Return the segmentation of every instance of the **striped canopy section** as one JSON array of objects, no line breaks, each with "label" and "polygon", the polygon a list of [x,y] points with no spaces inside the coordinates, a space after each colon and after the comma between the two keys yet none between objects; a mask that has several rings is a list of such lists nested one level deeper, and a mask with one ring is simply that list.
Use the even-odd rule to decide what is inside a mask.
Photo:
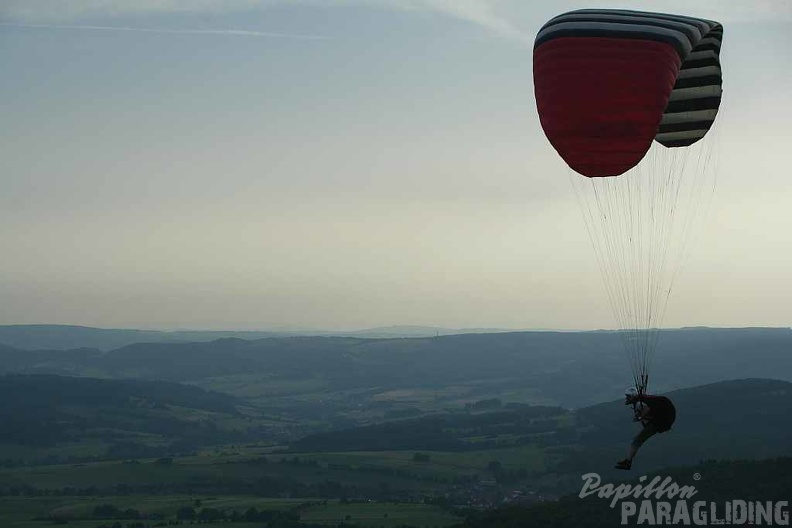
[{"label": "striped canopy section", "polygon": [[686,147],[704,137],[715,119],[721,101],[722,83],[720,56],[723,28],[718,22],[684,16],[624,10],[585,9],[566,13],[549,20],[537,34],[534,46],[534,79],[536,100],[542,125],[549,140],[566,162],[577,172],[590,177],[621,175],[641,161],[654,139],[666,147]]}]

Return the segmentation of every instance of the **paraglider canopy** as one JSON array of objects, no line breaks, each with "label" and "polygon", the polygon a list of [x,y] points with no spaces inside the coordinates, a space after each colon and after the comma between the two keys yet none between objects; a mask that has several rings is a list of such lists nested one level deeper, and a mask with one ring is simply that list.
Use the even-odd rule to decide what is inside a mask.
[{"label": "paraglider canopy", "polygon": [[535,41],[533,66],[536,101],[541,124],[551,144],[573,170],[587,177],[603,177],[620,175],[640,163],[654,140],[667,147],[683,147],[693,144],[707,134],[720,106],[722,81],[719,57],[723,30],[718,22],[683,16],[635,11],[586,9],[566,13],[549,20],[538,33]]}]

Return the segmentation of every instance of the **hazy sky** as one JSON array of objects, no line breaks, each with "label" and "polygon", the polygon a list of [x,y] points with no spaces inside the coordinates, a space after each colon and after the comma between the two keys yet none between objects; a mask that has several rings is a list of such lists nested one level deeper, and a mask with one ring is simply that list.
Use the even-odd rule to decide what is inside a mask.
[{"label": "hazy sky", "polygon": [[[525,328],[607,328],[615,326],[588,238],[564,165],[541,131],[533,96],[532,43],[537,30],[549,18],[568,9],[603,6],[589,1],[459,0],[0,0],[0,244],[0,324],[57,323],[112,327],[262,329],[284,326],[347,329],[396,324]],[[724,95],[720,127],[720,174],[708,221],[677,284],[666,317],[667,326],[792,326],[792,180],[789,169],[792,107],[792,1],[660,1],[608,2],[608,6],[700,15],[724,23]]]}]

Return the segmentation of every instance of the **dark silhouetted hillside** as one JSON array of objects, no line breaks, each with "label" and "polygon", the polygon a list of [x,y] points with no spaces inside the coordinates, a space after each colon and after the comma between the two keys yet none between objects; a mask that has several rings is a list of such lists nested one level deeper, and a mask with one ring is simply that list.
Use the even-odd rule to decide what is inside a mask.
[{"label": "dark silhouetted hillside", "polygon": [[237,407],[241,402],[230,396],[174,383],[139,380],[115,380],[67,377],[48,375],[0,375],[0,401],[4,402],[0,409],[0,444],[12,444],[26,446],[52,446],[70,442],[99,441],[109,445],[140,442],[164,445],[179,441],[185,441],[194,445],[227,441],[241,436],[222,431],[215,422],[220,418],[233,419],[239,415]]},{"label": "dark silhouetted hillside", "polygon": [[[677,410],[677,418],[672,430],[655,436],[644,445],[635,461],[638,470],[650,470],[673,465],[689,464],[708,459],[766,458],[792,454],[792,384],[784,381],[761,379],[744,379],[718,383],[675,391],[668,393]],[[575,468],[581,471],[597,471],[602,473],[601,460],[615,461],[624,457],[629,442],[640,429],[640,424],[630,424],[632,410],[620,400],[583,409],[577,411],[574,439],[581,447],[578,452],[569,452],[563,467],[567,469]]]},{"label": "dark silhouetted hillside", "polygon": [[[432,450],[456,451],[534,444],[544,447],[558,460],[554,470],[566,473],[585,473],[618,474],[612,464],[624,457],[632,437],[640,430],[640,425],[632,423],[632,409],[620,400],[581,409],[572,413],[553,407],[534,407],[477,414],[454,413],[407,419],[371,426],[311,435],[292,444],[292,449],[307,451]],[[643,471],[711,459],[766,458],[792,454],[792,383],[765,379],[748,379],[723,382],[668,393],[677,408],[677,421],[671,431],[657,435],[645,444],[635,461],[636,470]]]}]

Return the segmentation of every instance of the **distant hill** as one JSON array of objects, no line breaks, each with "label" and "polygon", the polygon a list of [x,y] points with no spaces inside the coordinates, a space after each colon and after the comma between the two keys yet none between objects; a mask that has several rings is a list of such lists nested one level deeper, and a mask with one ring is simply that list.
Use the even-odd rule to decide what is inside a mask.
[{"label": "distant hill", "polygon": [[254,340],[270,337],[284,337],[307,336],[379,338],[423,337],[476,333],[497,333],[515,331],[493,328],[451,329],[447,328],[418,326],[394,326],[348,331],[331,331],[315,329],[274,330],[256,331],[204,331],[196,330],[164,331],[129,329],[109,329],[70,325],[0,325],[0,343],[14,348],[31,350],[38,349],[64,350],[82,348],[88,348],[106,351],[138,343],[163,343],[206,342],[226,338]]},{"label": "distant hill", "polygon": [[39,349],[62,350],[88,348],[106,351],[136,343],[183,342],[192,342],[209,341],[231,337],[250,339],[284,335],[278,332],[256,331],[164,331],[125,329],[109,329],[68,325],[43,325],[0,325],[0,343],[14,348],[32,350]]},{"label": "distant hill", "polygon": [[176,383],[140,380],[113,380],[42,375],[0,375],[0,424],[0,444],[41,448],[77,444],[104,446],[108,455],[121,456],[152,455],[165,452],[174,445],[190,446],[209,445],[244,437],[244,432],[223,427],[223,423],[242,422],[240,411],[245,403],[230,396]]},{"label": "distant hill", "polygon": [[536,443],[545,435],[553,433],[559,428],[568,411],[557,407],[531,406],[516,406],[512,408],[481,413],[455,413],[435,414],[362,427],[311,435],[292,443],[291,450],[309,452],[334,452],[412,450],[461,451],[489,449]]},{"label": "distant hill", "polygon": [[90,369],[90,365],[102,356],[103,351],[91,349],[49,350],[45,349],[33,350],[23,350],[0,344],[0,374],[7,373],[26,373],[30,372],[43,373],[56,373],[66,375],[79,375]]},{"label": "distant hill", "polygon": [[[467,401],[498,397],[506,401],[580,407],[608,400],[622,393],[629,380],[629,369],[618,333],[603,332],[520,332],[454,335],[423,338],[376,339],[355,337],[273,337],[255,340],[228,338],[208,342],[138,343],[106,351],[85,349],[28,351],[0,345],[0,373],[45,373],[107,377],[132,377],[194,383],[247,393],[247,384],[256,383],[263,394],[288,391],[290,387],[313,386],[316,401],[334,393],[333,404],[347,406],[388,405],[381,395],[390,391],[433,392],[440,405],[463,405]],[[744,377],[792,379],[792,329],[683,329],[663,331],[653,364],[652,390],[665,391]]]},{"label": "distant hill", "polygon": [[[512,333],[518,330],[511,329],[491,328],[449,328],[425,326],[414,326],[399,325],[395,326],[379,327],[348,332],[329,332],[315,333],[312,335],[319,335],[347,337],[386,338],[415,337],[431,337],[452,335],[477,334]],[[527,331],[553,331],[542,329],[532,329]]]}]

